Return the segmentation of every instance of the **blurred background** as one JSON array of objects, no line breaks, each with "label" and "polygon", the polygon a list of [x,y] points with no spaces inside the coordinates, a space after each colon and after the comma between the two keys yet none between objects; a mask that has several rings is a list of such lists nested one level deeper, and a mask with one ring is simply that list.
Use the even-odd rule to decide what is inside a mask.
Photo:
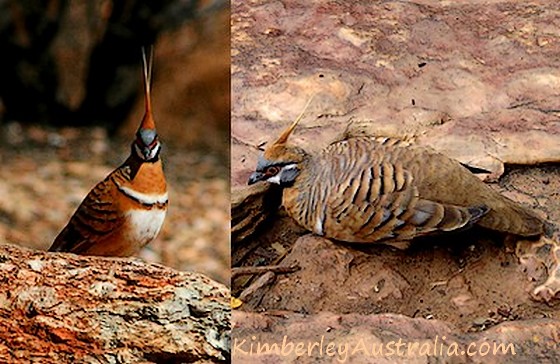
[{"label": "blurred background", "polygon": [[143,258],[183,270],[202,272],[223,283],[229,283],[229,131],[230,89],[229,2],[220,0],[110,1],[20,1],[0,0],[0,243],[9,243],[46,250],[90,189],[127,158],[134,133],[143,115],[141,46],[155,44],[155,51],[152,101],[157,128],[164,145],[163,160],[170,191],[169,213],[160,237],[140,254]]}]

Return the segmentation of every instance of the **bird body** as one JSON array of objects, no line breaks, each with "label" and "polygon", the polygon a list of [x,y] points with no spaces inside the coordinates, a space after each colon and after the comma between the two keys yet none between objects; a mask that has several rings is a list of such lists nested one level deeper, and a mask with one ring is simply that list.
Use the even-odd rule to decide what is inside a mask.
[{"label": "bird body", "polygon": [[276,183],[283,187],[283,204],[289,215],[302,226],[315,234],[342,241],[360,243],[387,242],[406,242],[416,237],[468,228],[474,224],[493,230],[524,236],[535,236],[543,233],[545,223],[531,211],[503,196],[481,181],[459,162],[427,148],[394,138],[366,137],[353,137],[333,143],[316,155],[309,154],[301,148],[287,144],[287,140],[299,118],[280,137],[277,141],[270,145],[259,159],[256,170],[250,177],[249,183],[254,183],[261,180]]},{"label": "bird body", "polygon": [[79,254],[109,256],[127,256],[135,254],[158,235],[166,215],[168,200],[167,185],[159,155],[161,147],[155,128],[155,124],[152,113],[149,91],[149,83],[151,76],[151,56],[148,63],[144,54],[144,67],[146,111],[131,148],[131,153],[127,160],[93,188],[80,205],[66,226],[56,238],[49,251],[70,252]]}]

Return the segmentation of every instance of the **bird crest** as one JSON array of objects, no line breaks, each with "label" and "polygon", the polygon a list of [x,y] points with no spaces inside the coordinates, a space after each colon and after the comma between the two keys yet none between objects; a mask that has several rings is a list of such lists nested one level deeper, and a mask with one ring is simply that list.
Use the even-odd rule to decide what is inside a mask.
[{"label": "bird crest", "polygon": [[156,130],[155,123],[152,112],[151,97],[151,84],[153,64],[153,47],[150,47],[148,54],[145,48],[142,48],[143,74],[144,84],[145,113],[138,130],[136,134],[136,138],[132,147],[136,154],[141,160],[148,161],[157,161],[161,147]]},{"label": "bird crest", "polygon": [[272,145],[273,146],[280,145],[284,145],[286,144],[289,137],[307,110],[310,104],[314,97],[314,95],[309,98],[309,99],[303,109],[299,115],[292,124],[287,127],[278,138]]},{"label": "bird crest", "polygon": [[144,78],[144,87],[145,109],[145,114],[141,123],[139,130],[147,129],[155,131],[155,123],[153,118],[150,92],[151,90],[151,84],[153,64],[153,49],[152,45],[149,49],[149,53],[147,55],[146,48],[142,47],[143,74]]}]

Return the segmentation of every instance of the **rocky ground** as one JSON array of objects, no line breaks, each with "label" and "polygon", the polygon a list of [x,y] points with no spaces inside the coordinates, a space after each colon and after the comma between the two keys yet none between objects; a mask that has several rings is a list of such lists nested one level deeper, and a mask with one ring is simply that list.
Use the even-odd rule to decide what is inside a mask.
[{"label": "rocky ground", "polygon": [[[552,222],[560,220],[560,148],[560,111],[560,61],[559,4],[548,0],[521,5],[513,1],[447,2],[428,1],[350,2],[272,2],[232,3],[232,189],[242,190],[263,146],[297,117],[312,94],[314,98],[291,141],[311,151],[321,149],[350,126],[355,130],[363,130],[370,134],[408,138],[436,149],[463,162],[489,170],[484,179],[507,196],[530,207]],[[557,345],[554,333],[560,328],[558,304],[538,302],[530,297],[535,287],[544,282],[559,257],[553,255],[553,245],[516,244],[480,231],[421,241],[409,251],[402,252],[383,247],[368,248],[336,244],[306,235],[281,212],[256,236],[233,248],[234,265],[243,266],[270,264],[299,265],[299,272],[261,275],[257,281],[241,277],[233,282],[234,295],[244,297],[240,310],[262,314],[240,313],[233,315],[239,338],[254,336],[280,343],[284,334],[305,340],[322,335],[331,325],[322,321],[323,315],[334,314],[336,322],[353,321],[351,333],[368,332],[381,342],[387,342],[380,326],[361,322],[383,318],[377,314],[403,314],[415,320],[393,320],[402,339],[421,337],[413,328],[434,334],[431,325],[443,325],[454,335],[482,331],[481,337],[492,337],[497,331],[522,348],[548,361],[555,360],[552,344]],[[518,338],[531,338],[530,322],[540,322],[553,328],[531,343]],[[269,355],[267,361],[291,361],[282,355]],[[252,356],[237,352],[239,358],[249,362]],[[332,337],[345,338],[347,331],[337,331]],[[334,358],[315,358],[320,362],[334,362]],[[515,326],[503,326],[505,321],[515,321]]]}]

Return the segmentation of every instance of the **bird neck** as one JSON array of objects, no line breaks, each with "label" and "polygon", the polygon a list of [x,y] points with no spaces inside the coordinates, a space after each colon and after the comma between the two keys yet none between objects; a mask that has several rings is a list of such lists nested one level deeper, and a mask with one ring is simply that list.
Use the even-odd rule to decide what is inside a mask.
[{"label": "bird neck", "polygon": [[135,153],[133,151],[121,166],[121,168],[124,168],[130,171],[129,176],[131,180],[134,180],[140,171],[151,170],[159,170],[163,171],[161,158],[157,157],[150,160],[144,160]]},{"label": "bird neck", "polygon": [[132,155],[121,165],[120,169],[122,170],[126,180],[121,182],[122,185],[127,186],[127,185],[139,192],[146,193],[163,193],[167,190],[165,177],[163,171],[162,163],[159,159],[153,162],[146,162]]}]

